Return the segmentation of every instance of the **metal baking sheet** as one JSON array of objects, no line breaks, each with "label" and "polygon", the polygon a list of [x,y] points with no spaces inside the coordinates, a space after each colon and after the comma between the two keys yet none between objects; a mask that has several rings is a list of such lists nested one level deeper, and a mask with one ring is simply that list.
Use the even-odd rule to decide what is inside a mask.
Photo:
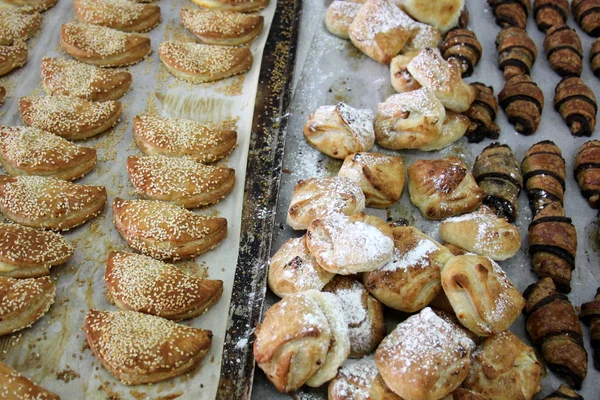
[{"label": "metal baking sheet", "polygon": [[[122,99],[124,110],[121,121],[114,129],[95,138],[79,143],[98,149],[98,166],[77,183],[104,185],[108,190],[109,203],[101,216],[65,234],[76,249],[74,257],[66,264],[52,269],[51,274],[57,286],[56,302],[48,314],[31,328],[0,339],[0,359],[12,366],[37,383],[67,399],[172,399],[214,399],[218,389],[223,346],[238,254],[246,168],[262,55],[276,7],[276,0],[260,13],[265,17],[265,27],[259,37],[250,46],[255,61],[249,73],[213,83],[195,85],[177,80],[169,74],[161,63],[156,52],[159,44],[165,40],[194,40],[180,24],[179,11],[183,6],[195,7],[187,0],[161,0],[162,23],[148,34],[151,39],[153,52],[142,62],[127,69],[133,74],[132,90]],[[86,345],[82,329],[85,314],[89,309],[116,310],[104,297],[104,265],[110,250],[131,251],[114,228],[110,206],[115,197],[137,198],[126,172],[125,161],[128,155],[141,154],[132,139],[131,122],[134,116],[145,111],[168,117],[187,118],[207,123],[235,127],[238,133],[238,146],[223,162],[236,170],[236,184],[233,192],[216,206],[200,209],[200,213],[228,218],[229,234],[218,248],[190,262],[180,264],[191,273],[224,281],[224,292],[220,301],[205,314],[183,324],[212,330],[214,335],[211,350],[199,367],[185,375],[156,384],[129,387],[120,383],[103,368]],[[29,59],[26,66],[0,79],[0,85],[6,86],[9,97],[0,110],[1,123],[7,125],[21,125],[17,100],[24,95],[43,95],[40,83],[40,63],[43,56],[68,57],[59,46],[59,26],[73,18],[73,3],[69,0],[59,0],[58,4],[44,14],[41,32],[29,42]]]},{"label": "metal baking sheet", "polygon": [[[322,23],[329,0],[305,0],[297,57],[295,88],[289,115],[279,202],[273,227],[272,255],[288,238],[300,236],[303,232],[295,232],[285,224],[292,189],[297,180],[337,174],[342,162],[327,157],[308,145],[303,136],[302,129],[308,115],[319,106],[343,101],[353,106],[375,110],[378,103],[395,93],[390,83],[389,68],[366,57],[349,42],[329,34]],[[600,284],[600,243],[598,235],[597,211],[590,208],[579,192],[579,188],[572,175],[574,158],[579,147],[589,139],[572,137],[566,125],[552,107],[555,86],[561,78],[549,68],[543,48],[544,34],[538,30],[530,15],[527,31],[538,47],[538,58],[531,75],[545,93],[545,103],[541,124],[534,136],[526,137],[518,134],[507,121],[504,113],[500,111],[497,122],[501,128],[500,142],[510,145],[519,161],[533,144],[546,139],[552,140],[561,147],[567,168],[565,207],[567,215],[572,218],[578,232],[578,250],[571,292],[568,297],[575,306],[591,300]],[[493,86],[496,96],[502,89],[505,81],[498,67],[494,40],[500,29],[494,22],[492,11],[483,0],[467,0],[467,6],[471,16],[469,26],[477,35],[483,47],[483,58],[467,82],[479,81]],[[522,193],[519,199],[519,217],[517,222],[522,238],[522,247],[518,254],[510,260],[500,263],[517,288],[522,291],[530,284],[537,281],[537,277],[531,270],[531,263],[527,251],[527,229],[532,217],[527,201],[526,193]],[[452,155],[458,156],[471,166],[484,147],[492,142],[488,139],[478,144],[471,144],[464,138],[444,150],[432,152],[372,150],[401,156],[407,166],[419,159],[441,158]],[[407,193],[403,193],[401,200],[387,211],[368,209],[371,214],[390,219],[404,218],[426,233],[438,239],[438,223],[424,219],[417,208],[411,204]],[[593,366],[589,330],[584,326],[584,342],[589,355],[588,375],[580,392],[586,399],[597,399],[600,392],[600,372]],[[593,39],[584,34],[570,15],[568,24],[576,29],[583,43],[586,58],[582,78],[599,97],[600,93],[600,81],[592,74],[587,56]],[[279,394],[258,367],[254,380],[253,399],[289,399],[290,395]],[[549,370],[542,382],[543,389],[536,398],[541,398],[555,390],[563,381]],[[319,399],[327,397],[326,386],[315,390],[304,387],[295,396],[300,399]],[[520,316],[510,329],[526,342],[532,344],[526,335],[524,317]],[[388,330],[407,315],[387,309]],[[268,291],[264,310],[280,299]],[[598,127],[591,138],[599,138]]]}]

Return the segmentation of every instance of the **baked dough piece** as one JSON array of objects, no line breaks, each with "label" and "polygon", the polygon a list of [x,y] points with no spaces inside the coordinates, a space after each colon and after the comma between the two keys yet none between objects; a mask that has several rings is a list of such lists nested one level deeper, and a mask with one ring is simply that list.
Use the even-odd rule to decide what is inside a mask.
[{"label": "baked dough piece", "polygon": [[390,206],[395,203],[400,199],[404,186],[405,180],[405,171],[404,164],[401,158],[391,156],[387,156],[380,153],[358,153],[347,156],[341,168],[338,173],[338,176],[347,178],[352,180],[359,184],[365,196],[367,207],[384,208]]},{"label": "baked dough piece", "polygon": [[470,330],[480,336],[488,336],[496,334],[508,329],[519,315],[526,304],[523,297],[506,276],[503,270],[492,260],[486,257],[472,255],[454,256],[448,261],[442,270],[442,286],[460,322]]},{"label": "baked dough piece", "polygon": [[223,218],[211,218],[188,211],[183,208],[173,204],[159,201],[145,200],[125,200],[116,197],[112,206],[114,224],[121,235],[132,248],[144,254],[160,260],[169,259],[176,260],[194,257],[215,248],[227,235],[227,220]]},{"label": "baked dough piece", "polygon": [[6,89],[2,86],[0,86],[0,105],[2,105],[4,101],[6,94]]},{"label": "baked dough piece", "polygon": [[349,29],[350,25],[358,13],[363,4],[349,1],[339,0],[334,0],[328,7],[325,16],[324,22],[327,30],[334,35],[344,39],[349,39]]},{"label": "baked dough piece", "polygon": [[422,400],[439,399],[450,393],[459,386],[468,374],[470,365],[470,353],[475,349],[475,344],[461,329],[458,325],[437,315],[429,308],[425,308],[418,314],[412,316],[398,325],[382,342],[376,352],[376,359],[377,367],[386,384],[397,394],[406,400]]},{"label": "baked dough piece", "polygon": [[248,12],[257,11],[263,9],[269,5],[269,0],[190,0],[195,4],[203,8],[223,10],[227,11]]},{"label": "baked dough piece", "polygon": [[335,275],[327,271],[320,267],[315,258],[310,253],[306,245],[305,236],[301,237],[287,240],[282,246],[272,257],[269,264],[268,281],[269,289],[278,296],[282,297],[312,289],[321,290]]},{"label": "baked dough piece", "polygon": [[181,320],[194,318],[204,313],[221,298],[223,290],[223,281],[204,279],[186,274],[175,265],[168,264],[143,255],[120,252],[110,252],[107,262],[104,277],[110,298],[119,309],[136,311],[154,315],[172,320]]},{"label": "baked dough piece", "polygon": [[341,102],[336,105],[322,106],[309,115],[304,127],[304,135],[308,142],[320,151],[334,158],[343,159],[351,154],[372,149],[375,139],[373,124],[373,113],[367,109],[356,109]]},{"label": "baked dough piece", "polygon": [[328,389],[328,400],[403,400],[390,390],[385,383],[378,371],[374,360],[365,358],[357,361],[348,361],[340,368],[335,378],[331,380]]},{"label": "baked dough piece", "polygon": [[340,177],[327,177],[323,178],[314,178],[298,181],[294,188],[287,215],[287,224],[297,230],[306,230],[314,219],[326,217],[336,213],[351,215],[362,212],[365,208],[365,197],[359,185],[349,179]]},{"label": "baked dough piece", "polygon": [[145,32],[150,30],[156,26],[160,21],[161,13],[160,7],[154,4],[141,4],[128,0],[73,0],[74,13],[78,20],[91,24],[104,26],[126,32]]},{"label": "baked dough piece", "polygon": [[435,48],[439,46],[442,39],[442,34],[438,29],[428,24],[416,22],[413,23],[413,34],[401,51],[401,54],[405,54],[409,52],[415,52],[416,54],[427,47]]},{"label": "baked dough piece", "polygon": [[59,58],[50,58],[46,57],[42,59],[41,68],[41,73],[42,85],[46,93],[52,95],[62,95],[73,96],[92,101],[99,101],[116,100],[120,98],[128,91],[132,81],[132,75],[128,72],[104,69],[78,62],[74,60]]},{"label": "baked dough piece", "polygon": [[126,33],[110,28],[74,21],[61,25],[60,42],[65,51],[79,61],[88,64],[105,67],[111,67],[131,65],[139,62],[151,52],[150,38],[138,34]]},{"label": "baked dough piece", "polygon": [[0,362],[0,394],[4,400],[20,400],[27,399],[50,400],[60,400],[59,396],[35,384],[30,380],[6,364]]},{"label": "baked dough piece", "polygon": [[391,230],[384,221],[376,217],[367,215],[362,212],[349,217],[337,214],[322,218],[313,220],[308,229],[306,239],[308,249],[322,268],[332,273],[346,275],[377,270],[382,267],[391,260],[394,245]]},{"label": "baked dough piece", "polygon": [[205,44],[217,45],[236,46],[251,42],[262,32],[264,25],[264,17],[257,14],[246,14],[230,11],[195,9],[185,7],[180,10],[180,17],[182,24]]},{"label": "baked dough piece", "polygon": [[134,188],[145,196],[151,199],[168,201],[186,208],[194,208],[219,202],[232,191],[235,181],[235,170],[222,166],[207,166],[189,158],[181,158],[161,156],[130,156],[127,160],[127,170]]},{"label": "baked dough piece", "polygon": [[455,245],[470,252],[493,259],[497,261],[502,261],[511,258],[517,253],[521,246],[521,237],[518,229],[504,218],[496,215],[490,208],[484,206],[475,212],[447,219],[441,223],[439,230],[441,238],[445,241]]},{"label": "baked dough piece", "polygon": [[0,9],[0,45],[11,45],[18,41],[24,41],[30,38],[40,29],[41,23],[41,15],[36,12],[31,14],[23,13],[17,10],[11,9]]},{"label": "baked dough piece", "polygon": [[420,50],[413,50],[411,51],[406,51],[396,56],[391,60],[390,67],[390,74],[392,87],[399,93],[409,92],[417,90],[421,88],[421,86],[408,71],[407,66],[410,61],[420,53]]},{"label": "baked dough piece", "polygon": [[229,129],[214,129],[192,120],[158,117],[147,114],[134,116],[133,125],[133,134],[135,142],[145,154],[152,156],[160,155],[174,157],[188,156],[202,163],[211,163],[223,158],[232,151],[237,141],[237,132]]},{"label": "baked dough piece", "polygon": [[485,194],[481,188],[477,185],[473,176],[468,170],[461,160],[456,157],[449,157],[445,159],[431,160],[418,160],[408,168],[408,176],[409,182],[408,187],[411,200],[421,211],[424,217],[431,219],[441,219],[470,212],[476,209],[482,204]]},{"label": "baked dough piece", "polygon": [[57,2],[57,0],[1,0],[0,7],[5,6],[8,8],[13,8],[22,12],[27,13],[41,12],[53,7]]},{"label": "baked dough piece", "polygon": [[114,376],[126,385],[134,385],[157,382],[183,374],[193,369],[208,353],[212,340],[212,332],[175,323],[162,318],[133,311],[106,311],[90,310],[85,316],[84,331],[90,348],[105,368]]},{"label": "baked dough piece", "polygon": [[245,47],[218,46],[185,42],[164,41],[159,47],[159,57],[169,72],[178,78],[194,83],[200,83],[220,80],[228,77],[246,72],[252,67],[253,57],[249,49]]},{"label": "baked dough piece", "polygon": [[380,269],[375,271],[363,274],[363,282],[368,291],[381,302],[391,308],[409,313],[419,311],[429,304],[442,291],[440,270],[448,260],[452,258],[452,254],[443,246],[430,237],[413,227],[409,226],[397,226],[392,228],[394,243],[394,248],[392,260]]},{"label": "baked dough piece", "polygon": [[420,0],[398,0],[399,4],[405,12],[418,21],[431,25],[444,33],[458,25],[460,15],[465,7],[465,0],[438,0],[434,2],[427,2]]},{"label": "baked dough piece", "polygon": [[28,51],[25,43],[21,42],[11,46],[6,46],[0,45],[0,76],[4,76],[13,70],[22,66],[26,63],[27,59]]},{"label": "baked dough piece", "polygon": [[489,398],[480,394],[467,389],[461,388],[459,387],[447,396],[441,400],[490,400]]},{"label": "baked dough piece", "polygon": [[96,164],[97,158],[95,149],[76,145],[60,137],[34,127],[10,127],[0,125],[0,163],[7,173],[14,176],[25,175],[35,175],[67,180],[74,180],[83,176],[92,170]]},{"label": "baked dough piece", "polygon": [[0,305],[0,337],[23,329],[28,327],[45,315],[55,300],[55,286],[50,277],[45,277],[30,279],[17,279],[0,276],[0,297],[2,301]]},{"label": "baked dough piece", "polygon": [[106,203],[107,197],[106,189],[102,186],[90,186],[80,185],[58,179],[38,176],[22,176],[14,177],[0,176],[0,209],[6,217],[20,224],[36,228],[56,230],[68,230],[84,223],[102,212]]},{"label": "baked dough piece", "polygon": [[74,249],[60,234],[48,231],[42,231],[16,224],[0,223],[0,276],[16,278],[33,278],[48,275],[51,267],[65,263],[73,256]]},{"label": "baked dough piece", "polygon": [[443,59],[440,51],[436,48],[425,48],[407,64],[407,70],[419,83],[422,86],[430,89],[446,108],[459,113],[467,111],[475,100],[478,94],[477,89],[463,81],[461,68],[457,60],[454,57],[447,61]]},{"label": "baked dough piece", "polygon": [[55,96],[34,96],[21,98],[19,102],[19,108],[23,122],[27,125],[38,128],[70,140],[80,140],[89,138],[99,134],[111,128],[118,122],[122,112],[122,104],[117,101],[91,102],[74,96],[53,95]]},{"label": "baked dough piece", "polygon": [[540,382],[543,371],[541,364],[537,359],[533,348],[529,347],[511,332],[507,331],[487,338],[473,354],[471,369],[468,376],[463,384],[467,389],[471,389],[487,397],[491,400],[517,399],[530,400],[542,389]]}]

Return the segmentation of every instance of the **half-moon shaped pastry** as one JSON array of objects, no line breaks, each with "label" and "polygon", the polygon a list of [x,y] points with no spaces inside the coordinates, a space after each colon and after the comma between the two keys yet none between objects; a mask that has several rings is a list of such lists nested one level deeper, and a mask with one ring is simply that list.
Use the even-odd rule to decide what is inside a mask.
[{"label": "half-moon shaped pastry", "polygon": [[85,317],[84,330],[90,348],[105,368],[115,377],[127,385],[134,385],[157,382],[183,374],[193,369],[208,353],[212,340],[212,332],[179,324],[162,318],[133,311],[117,311],[117,312],[90,310]]},{"label": "half-moon shaped pastry", "polygon": [[85,64],[72,60],[61,58],[50,58],[46,57],[42,59],[41,68],[41,73],[42,85],[46,93],[52,95],[62,95],[73,96],[92,101],[99,101],[116,100],[120,98],[128,91],[132,81],[132,75],[128,72],[98,68],[94,66]]},{"label": "half-moon shaped pastry", "polygon": [[11,9],[0,9],[0,45],[12,45],[16,41],[24,41],[30,38],[39,30],[41,23],[41,15],[37,12],[30,14],[24,13]]},{"label": "half-moon shaped pastry", "polygon": [[160,155],[174,157],[186,156],[192,158],[201,163],[211,163],[223,158],[232,151],[237,141],[237,131],[225,129],[214,129],[195,121],[185,119],[165,118],[144,114],[134,116],[133,125],[133,134],[135,142],[145,154],[152,156]]},{"label": "half-moon shaped pastry", "polygon": [[189,158],[181,158],[161,156],[130,156],[127,160],[127,170],[134,187],[145,196],[151,199],[168,201],[186,208],[193,208],[216,203],[221,200],[232,191],[235,181],[235,170],[222,166],[207,166]]},{"label": "half-moon shaped pastry", "polygon": [[25,13],[30,13],[44,11],[54,6],[57,2],[57,0],[2,0],[2,2],[9,7],[13,7]]},{"label": "half-moon shaped pastry", "polygon": [[204,43],[214,45],[236,46],[251,42],[261,33],[264,25],[264,17],[256,14],[245,14],[237,12],[216,10],[194,9],[185,7],[180,10],[180,17],[182,24]]},{"label": "half-moon shaped pastry", "polygon": [[69,22],[61,26],[60,37],[60,42],[65,51],[79,61],[88,64],[105,67],[111,67],[131,65],[139,62],[151,52],[150,38],[138,34],[126,33],[110,28],[79,22]]},{"label": "half-moon shaped pastry", "polygon": [[73,256],[74,249],[62,236],[57,233],[39,230],[16,224],[0,223],[0,276],[16,278],[33,278],[48,275],[51,267],[65,263]]},{"label": "half-moon shaped pastry", "polygon": [[431,25],[438,29],[444,33],[458,25],[460,16],[465,6],[465,0],[438,0],[434,2],[424,2],[420,0],[402,0],[398,2],[402,9],[407,12],[410,16],[418,21]]},{"label": "half-moon shaped pastry", "polygon": [[76,145],[60,137],[34,127],[10,127],[0,125],[0,163],[8,174],[15,176],[24,175],[35,175],[67,180],[74,180],[83,176],[92,170],[96,164],[97,157],[95,149]]},{"label": "half-moon shaped pastry", "polygon": [[125,200],[116,197],[112,206],[114,224],[121,235],[132,248],[156,259],[170,259],[175,260],[194,257],[215,248],[227,235],[227,220],[223,218],[211,218],[194,213],[176,205],[160,201],[146,200]]},{"label": "half-moon shaped pastry", "polygon": [[0,363],[0,391],[3,395],[4,400],[40,399],[41,400],[60,400],[59,396],[42,388],[6,364],[1,362]]},{"label": "half-moon shaped pastry", "polygon": [[27,125],[35,127],[62,137],[69,140],[80,140],[95,136],[111,128],[118,122],[122,112],[122,104],[117,101],[92,102],[73,96],[53,95],[55,96],[34,96],[21,98],[19,102],[19,108],[23,122]]},{"label": "half-moon shaped pastry", "polygon": [[75,15],[78,20],[87,23],[111,28],[126,32],[145,32],[150,30],[156,26],[160,21],[161,13],[160,7],[154,4],[142,4],[127,0],[74,0],[73,5]]},{"label": "half-moon shaped pastry", "polygon": [[165,41],[159,45],[159,57],[169,72],[178,78],[194,83],[199,83],[219,80],[245,72],[251,68],[253,61],[253,56],[249,49],[245,47],[218,46],[186,42]]},{"label": "half-moon shaped pastry", "polygon": [[107,197],[106,189],[102,186],[90,186],[80,185],[58,179],[38,176],[22,176],[14,177],[0,176],[0,210],[8,218],[20,224],[36,228],[56,230],[67,230],[82,224],[101,213],[106,203]]},{"label": "half-moon shaped pastry", "polygon": [[27,59],[28,52],[26,44],[22,42],[11,46],[6,46],[0,45],[0,76],[4,76],[13,70],[22,66],[26,63]]},{"label": "half-moon shaped pastry", "polygon": [[349,29],[350,25],[358,13],[363,4],[350,1],[335,0],[328,7],[325,16],[324,22],[327,30],[334,35],[344,39],[349,39]]},{"label": "half-moon shaped pastry", "polygon": [[328,388],[328,400],[361,400],[365,399],[390,400],[402,400],[399,396],[392,392],[390,388],[386,385],[378,371],[374,360],[366,358],[359,360],[346,362],[339,370],[335,378],[330,381]]},{"label": "half-moon shaped pastry", "polygon": [[304,127],[304,135],[308,142],[320,151],[334,158],[343,159],[351,154],[370,150],[375,142],[375,135],[373,125],[373,113],[368,109],[356,109],[340,101],[337,105],[321,106],[309,115]]},{"label": "half-moon shaped pastry", "polygon": [[111,252],[107,260],[104,278],[111,299],[119,309],[136,311],[173,320],[191,319],[205,312],[220,299],[223,291],[223,281],[204,279],[186,274],[176,266],[159,261],[147,256],[143,255],[120,252]]},{"label": "half-moon shaped pastry", "polygon": [[44,277],[32,279],[17,279],[0,276],[0,297],[2,300],[0,307],[0,337],[20,330],[28,327],[45,315],[55,300],[55,286],[50,277]]},{"label": "half-moon shaped pastry", "polygon": [[443,267],[441,276],[443,289],[455,312],[457,317],[464,326],[479,336],[488,336],[500,333],[508,329],[520,314],[525,305],[525,299],[506,276],[503,270],[492,260],[486,257],[472,255],[454,256]]},{"label": "half-moon shaped pastry", "polygon": [[269,5],[269,0],[192,0],[192,4],[193,3],[203,8],[230,11],[245,12],[249,12],[261,10]]}]

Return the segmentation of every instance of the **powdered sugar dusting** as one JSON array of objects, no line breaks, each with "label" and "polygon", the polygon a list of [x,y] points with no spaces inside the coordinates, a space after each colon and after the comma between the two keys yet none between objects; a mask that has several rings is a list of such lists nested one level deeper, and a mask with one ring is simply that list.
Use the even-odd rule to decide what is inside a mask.
[{"label": "powdered sugar dusting", "polygon": [[366,358],[357,361],[349,360],[341,367],[330,389],[333,394],[339,399],[366,400],[370,400],[369,391],[378,374],[378,371],[374,360],[370,358]]},{"label": "powdered sugar dusting", "polygon": [[370,147],[374,139],[374,129],[373,122],[374,116],[371,110],[367,109],[356,109],[342,102],[339,102],[336,107],[337,111],[342,119],[347,125],[352,132],[360,141],[362,146],[366,148]]},{"label": "powdered sugar dusting", "polygon": [[433,241],[425,239],[420,239],[418,243],[412,248],[409,251],[402,253],[395,247],[394,250],[392,260],[381,269],[383,271],[395,271],[399,269],[418,268],[424,268],[430,265],[430,255],[440,250],[440,247]]}]

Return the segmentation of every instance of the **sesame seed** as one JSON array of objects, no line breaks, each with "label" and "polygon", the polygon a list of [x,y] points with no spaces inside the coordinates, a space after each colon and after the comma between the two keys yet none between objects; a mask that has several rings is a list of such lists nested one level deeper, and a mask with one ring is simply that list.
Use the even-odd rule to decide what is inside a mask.
[{"label": "sesame seed", "polygon": [[181,42],[165,41],[159,45],[159,52],[162,59],[167,58],[172,60],[177,67],[198,74],[204,74],[212,76],[221,74],[235,67],[238,62],[238,57],[243,48],[238,48],[225,46],[207,45],[188,42]]},{"label": "sesame seed", "polygon": [[[39,308],[40,303],[43,306],[38,313],[27,318],[32,323],[36,321],[46,313],[54,302],[55,294],[55,287],[52,283],[50,277],[45,277],[33,279],[16,279],[4,277],[0,277],[0,322],[12,322],[9,320],[18,318],[21,313],[31,312],[31,307]],[[10,331],[15,332],[27,326],[20,326]]]},{"label": "sesame seed", "polygon": [[4,42],[4,44],[10,44],[16,40],[25,40],[31,37],[40,27],[41,17],[39,13],[35,13],[29,14],[21,12],[17,10],[9,9],[0,9],[0,42]]},{"label": "sesame seed", "polygon": [[73,255],[73,248],[60,234],[49,231],[42,231],[15,224],[0,223],[0,262],[12,264],[16,263],[21,264],[51,266],[63,262]]},{"label": "sesame seed", "polygon": [[76,21],[72,21],[63,25],[61,29],[61,35],[67,43],[75,47],[82,50],[95,55],[106,57],[121,53],[126,50],[127,38],[133,35],[113,29],[105,27],[88,24]]},{"label": "sesame seed", "polygon": [[261,16],[230,11],[182,8],[181,13],[181,20],[184,26],[196,35],[211,34],[218,34],[233,37],[238,37],[256,28],[261,20]]}]

